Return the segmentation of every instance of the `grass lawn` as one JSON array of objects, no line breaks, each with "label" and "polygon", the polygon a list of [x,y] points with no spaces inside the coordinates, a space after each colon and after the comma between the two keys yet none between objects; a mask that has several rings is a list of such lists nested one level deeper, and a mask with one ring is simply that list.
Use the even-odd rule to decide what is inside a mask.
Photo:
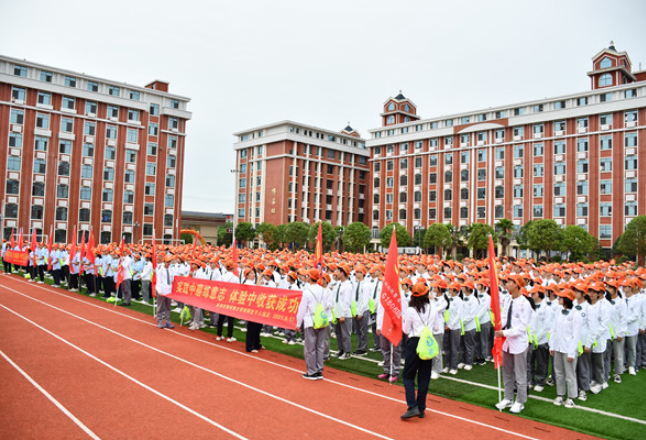
[{"label": "grass lawn", "polygon": [[[530,396],[539,396],[550,400],[544,401],[530,398],[520,416],[526,418],[604,438],[632,440],[646,439],[646,425],[612,416],[579,409],[583,407],[640,420],[646,422],[646,370],[642,370],[635,376],[623,374],[621,385],[610,381],[609,388],[597,395],[589,393],[587,402],[575,401],[576,406],[573,410],[555,406],[551,402],[556,396],[556,388],[547,386],[542,393],[530,392]],[[495,387],[497,383],[497,375],[492,363],[482,366],[475,365],[472,371],[460,370],[457,376],[444,375],[440,379],[431,382],[429,393],[492,409],[498,398],[498,391],[477,386],[481,384]],[[373,378],[384,371],[376,363],[382,360],[380,353],[370,353],[364,358],[353,358],[349,360],[341,361],[333,357],[325,365]],[[281,339],[273,337],[261,337],[264,348],[303,360],[303,348],[301,344],[293,345],[282,344]],[[132,301],[131,309],[151,316],[153,311],[151,306]],[[237,327],[233,335],[240,341],[245,341],[245,333]],[[173,321],[179,323],[179,313],[172,313]],[[215,329],[206,328],[200,331],[215,334]],[[451,379],[453,377],[476,384],[462,383]],[[331,349],[336,350],[336,339],[331,341]],[[353,334],[353,350],[356,349],[356,339]],[[372,346],[372,335],[369,334],[369,346]],[[52,284],[52,279],[46,278],[46,284]],[[78,294],[86,296],[85,288]],[[96,300],[105,301],[99,294]],[[400,378],[396,385],[403,386]]]}]

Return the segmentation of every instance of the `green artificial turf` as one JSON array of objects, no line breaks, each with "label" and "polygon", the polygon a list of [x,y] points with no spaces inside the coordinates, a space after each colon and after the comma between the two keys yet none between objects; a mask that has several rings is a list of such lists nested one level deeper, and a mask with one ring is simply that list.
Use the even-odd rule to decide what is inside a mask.
[{"label": "green artificial turf", "polygon": [[[589,393],[587,402],[575,401],[576,408],[570,409],[553,405],[552,400],[557,396],[555,387],[546,386],[543,392],[529,394],[546,398],[550,401],[542,401],[530,398],[519,416],[545,423],[608,439],[627,440],[646,439],[646,425],[601,414],[581,410],[576,407],[585,407],[646,421],[646,371],[640,371],[637,376],[622,375],[622,384],[617,384],[610,380],[609,388],[596,395]],[[484,366],[474,365],[473,370],[469,371],[460,370],[457,376],[444,375],[438,380],[431,381],[429,393],[487,408],[493,408],[498,399],[498,391],[450,380],[451,377],[471,382],[497,387],[497,374],[491,362]],[[342,361],[333,357],[324,365],[338,369],[373,378],[383,372],[383,368],[362,358],[354,358]],[[301,344],[291,345],[283,344],[281,339],[274,337],[261,337],[261,342],[266,349],[288,355],[303,360],[303,348]],[[153,307],[132,301],[129,309],[149,315],[152,319]],[[235,328],[234,335],[239,341],[245,341],[246,335],[240,328]],[[369,353],[365,358],[381,362],[382,358],[380,353]],[[179,313],[172,312],[172,321],[180,323]],[[338,349],[334,337],[331,341],[331,350]],[[215,335],[217,330],[206,328],[201,330]],[[353,334],[353,350],[356,350],[356,338]],[[95,299],[101,301],[105,301],[99,293]],[[45,284],[52,284],[52,280],[46,277]],[[372,334],[369,334],[369,346],[372,346]],[[85,289],[81,289],[80,295],[87,296]],[[397,385],[404,386],[399,378]],[[300,365],[305,372],[304,363]]]}]

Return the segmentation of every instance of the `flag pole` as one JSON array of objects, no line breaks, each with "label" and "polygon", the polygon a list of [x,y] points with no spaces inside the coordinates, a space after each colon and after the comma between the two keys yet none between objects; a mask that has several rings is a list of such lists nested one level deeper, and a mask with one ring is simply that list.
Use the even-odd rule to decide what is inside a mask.
[{"label": "flag pole", "polygon": [[[390,347],[390,372],[389,376],[392,377],[393,373],[393,354],[394,348],[393,343],[389,341]],[[394,383],[389,380],[390,385],[394,385],[392,384]]]},{"label": "flag pole", "polygon": [[[497,370],[498,388],[497,386],[498,392],[498,402],[501,402],[502,400],[501,378],[501,368],[498,368]],[[499,412],[501,412],[504,410],[501,408],[499,408]]]}]

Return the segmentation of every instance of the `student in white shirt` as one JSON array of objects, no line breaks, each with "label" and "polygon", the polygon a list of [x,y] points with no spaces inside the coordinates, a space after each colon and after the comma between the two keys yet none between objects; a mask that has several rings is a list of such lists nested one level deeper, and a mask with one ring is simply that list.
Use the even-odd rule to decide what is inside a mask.
[{"label": "student in white shirt", "polygon": [[165,256],[163,266],[157,269],[156,274],[156,286],[155,286],[157,294],[157,312],[158,328],[167,328],[172,329],[174,327],[171,321],[170,315],[171,299],[166,296],[172,292],[173,281],[175,273],[170,264],[174,259],[170,256]]},{"label": "student in white shirt", "polygon": [[[557,390],[557,397],[553,403],[558,406],[565,404],[565,408],[574,408],[574,399],[578,396],[577,387],[576,368],[582,316],[572,311],[575,295],[572,290],[567,289],[559,293],[561,297],[558,302],[563,306],[555,317],[551,327],[549,344],[550,354],[554,356],[553,367]],[[566,390],[569,397],[564,401]]]},{"label": "student in white shirt", "polygon": [[[511,413],[520,413],[524,408],[524,404],[527,400],[527,352],[529,341],[527,330],[532,312],[532,307],[528,299],[521,294],[521,289],[525,287],[525,279],[518,275],[512,275],[504,283],[510,297],[504,302],[501,316],[502,324],[502,329],[495,332],[495,337],[504,337],[505,341],[502,348],[503,354],[502,369],[503,367],[504,398],[495,407],[501,410],[510,406]],[[516,398],[514,402],[514,388],[517,392]]]},{"label": "student in white shirt", "polygon": [[[406,309],[403,326],[403,332],[408,335],[408,340],[403,375],[407,406],[407,411],[400,417],[405,420],[414,417],[423,418],[426,407],[426,400],[431,376],[432,360],[422,360],[417,353],[417,347],[420,335],[425,326],[430,328],[436,311],[429,297],[429,287],[422,281],[413,286],[409,307]],[[417,396],[415,392],[415,379],[417,379]]]}]

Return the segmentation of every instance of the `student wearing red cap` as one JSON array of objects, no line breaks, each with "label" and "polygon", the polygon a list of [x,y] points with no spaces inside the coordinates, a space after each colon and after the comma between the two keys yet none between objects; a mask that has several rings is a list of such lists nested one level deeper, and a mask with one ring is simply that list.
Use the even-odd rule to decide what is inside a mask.
[{"label": "student wearing red cap", "polygon": [[362,264],[355,267],[355,283],[353,287],[353,296],[352,301],[354,313],[353,320],[353,329],[357,336],[358,345],[357,350],[354,354],[360,356],[366,355],[368,348],[368,325],[370,317],[369,304],[369,300],[373,290],[369,282],[365,281],[366,269]]},{"label": "student wearing red cap", "polygon": [[[509,407],[511,413],[520,413],[524,408],[524,404],[527,400],[527,351],[529,342],[527,330],[532,312],[532,306],[526,297],[522,295],[521,289],[525,287],[525,279],[518,275],[511,275],[504,284],[509,294],[509,298],[505,300],[501,315],[502,329],[495,332],[495,337],[504,337],[502,366],[503,370],[504,394],[504,399],[495,405],[500,410]],[[514,402],[514,388],[517,393]]]},{"label": "student wearing red cap", "polygon": [[331,307],[329,292],[318,284],[319,278],[319,273],[317,269],[310,269],[306,276],[306,283],[304,287],[303,294],[297,315],[297,327],[304,326],[304,358],[307,370],[302,376],[306,380],[319,380],[323,379],[324,360],[326,349],[326,345],[329,344],[328,329],[329,325],[319,328],[314,328],[314,316],[319,303],[326,310]]},{"label": "student wearing red cap", "polygon": [[[405,420],[414,417],[424,418],[426,406],[426,400],[431,376],[432,360],[421,360],[417,352],[417,347],[422,330],[426,327],[430,327],[434,317],[437,312],[429,298],[429,287],[423,282],[418,282],[413,286],[410,304],[405,313],[403,331],[408,337],[403,375],[407,406],[407,411],[400,417]],[[415,392],[415,381],[417,377],[417,396]]]},{"label": "student wearing red cap", "polygon": [[[551,328],[549,346],[550,354],[554,357],[553,366],[553,372],[557,389],[557,397],[553,403],[558,406],[563,405],[567,408],[574,408],[574,400],[577,396],[577,387],[576,368],[582,316],[572,311],[575,295],[572,290],[567,289],[560,293],[559,304],[563,307],[557,314]],[[568,399],[563,400],[567,391]]]},{"label": "student wearing red cap", "polygon": [[464,369],[468,371],[472,369],[475,345],[476,331],[476,321],[475,321],[478,305],[478,300],[473,294],[475,287],[473,281],[468,281],[462,285],[462,291],[461,295],[463,302],[462,311],[460,316],[462,327],[464,330],[461,340],[460,351],[460,362],[457,369]]},{"label": "student wearing red cap", "polygon": [[588,285],[584,282],[579,282],[571,286],[575,294],[575,299],[573,312],[581,314],[581,319],[580,342],[584,352],[580,354],[577,363],[577,378],[579,394],[578,399],[582,401],[587,401],[587,393],[591,387],[591,358],[592,346],[595,340],[596,322],[595,309],[591,309],[590,299],[588,292]]},{"label": "student wearing red cap", "polygon": [[611,368],[611,360],[613,356],[615,361],[614,368],[614,375],[613,379],[615,383],[621,383],[621,375],[625,372],[624,361],[624,344],[627,328],[627,304],[623,297],[620,296],[618,288],[619,284],[614,280],[606,280],[606,298],[610,304],[610,319],[609,326],[611,334],[611,341],[608,345],[608,349],[606,352],[604,362],[605,365],[604,370],[606,374],[606,381],[608,380]]},{"label": "student wearing red cap", "polygon": [[352,284],[349,278],[350,272],[349,266],[345,264],[341,264],[337,268],[335,272],[338,282],[334,289],[333,308],[335,317],[337,321],[335,328],[336,338],[337,336],[338,351],[336,355],[341,360],[346,360],[351,358],[351,336],[352,316],[351,312],[352,292]]},{"label": "student wearing red cap", "polygon": [[172,258],[171,256],[166,256],[163,261],[163,265],[156,269],[156,276],[157,310],[158,329],[167,328],[171,329],[174,328],[170,317],[171,299],[166,296],[172,292],[173,280],[175,276],[175,272],[171,266]]}]

